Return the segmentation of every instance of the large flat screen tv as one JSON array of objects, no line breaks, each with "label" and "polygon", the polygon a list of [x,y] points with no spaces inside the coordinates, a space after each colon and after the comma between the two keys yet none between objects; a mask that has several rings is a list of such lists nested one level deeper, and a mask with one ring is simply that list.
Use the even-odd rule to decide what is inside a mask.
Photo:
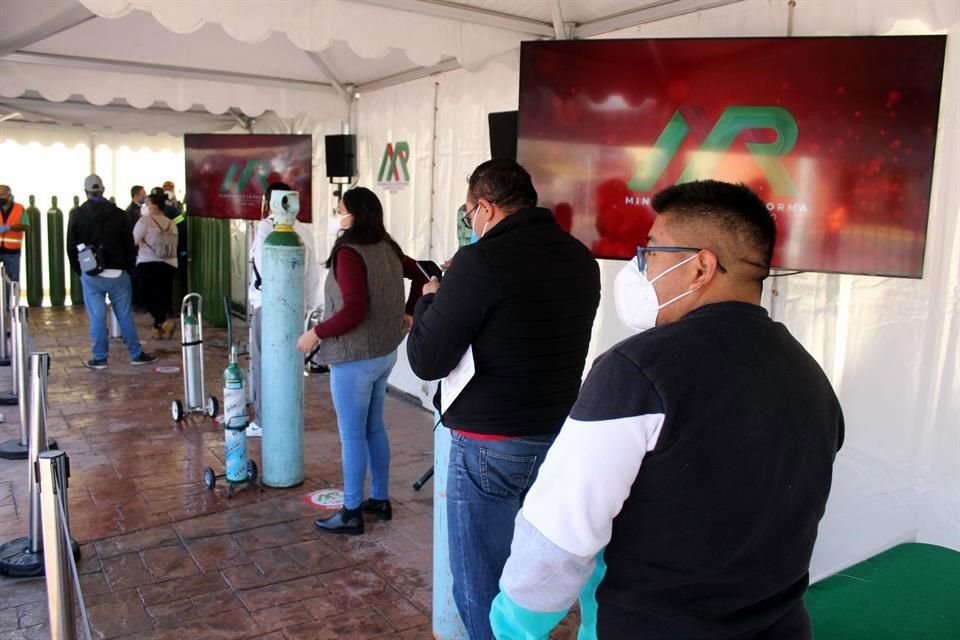
[{"label": "large flat screen tv", "polygon": [[185,201],[190,215],[205,217],[259,220],[261,216],[261,202],[267,187],[273,182],[283,182],[300,193],[300,212],[297,218],[305,223],[311,221],[312,139],[310,135],[190,134],[184,135],[186,177],[187,184]]},{"label": "large flat screen tv", "polygon": [[911,277],[922,277],[946,36],[882,37],[602,40],[523,43],[521,53],[518,159],[532,174],[543,205],[553,209],[558,220],[601,258],[628,258],[644,243],[654,216],[648,202],[658,190],[676,183],[708,178],[745,183],[758,193],[777,220],[779,236],[774,258],[776,268]]}]

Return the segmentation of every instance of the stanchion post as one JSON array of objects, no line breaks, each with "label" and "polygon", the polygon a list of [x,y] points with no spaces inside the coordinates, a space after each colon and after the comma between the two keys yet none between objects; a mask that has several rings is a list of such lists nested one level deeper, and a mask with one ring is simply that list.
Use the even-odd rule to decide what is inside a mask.
[{"label": "stanchion post", "polygon": [[[44,570],[42,533],[41,528],[39,479],[37,462],[41,453],[48,449],[48,440],[46,436],[46,383],[50,356],[46,353],[34,353],[29,361],[32,366],[30,388],[27,387],[26,374],[27,367],[21,357],[20,364],[20,393],[21,423],[25,424],[30,417],[28,460],[28,535],[0,545],[0,575],[15,577],[28,577],[42,575]],[[17,307],[18,323],[25,325],[26,308]],[[31,389],[35,395],[30,405],[33,409],[28,413],[26,409]],[[23,337],[20,331],[18,340]]]},{"label": "stanchion post", "polygon": [[120,329],[119,320],[114,309],[112,301],[107,294],[106,311],[107,327],[109,338],[119,338],[122,334]]},{"label": "stanchion post", "polygon": [[16,307],[9,311],[10,325],[10,338],[12,350],[11,351],[11,371],[12,375],[11,382],[11,394],[16,398],[18,394],[18,387],[19,373],[22,363],[21,358],[22,348],[18,350],[18,346],[22,347],[22,337],[21,328],[18,323],[19,317]]},{"label": "stanchion post", "polygon": [[[68,524],[66,517],[67,489],[66,477],[67,455],[61,451],[47,451],[40,455],[36,465],[39,475],[43,525],[44,567],[46,578],[49,617],[50,621],[50,637],[57,640],[76,640],[76,627],[70,579],[70,552]],[[62,521],[58,512],[61,507],[64,511],[64,517]],[[34,358],[47,354],[33,354]]]},{"label": "stanchion post", "polygon": [[[39,458],[40,454],[48,450],[46,430],[46,390],[47,372],[49,365],[49,353],[33,353],[30,357],[30,386],[28,391],[24,389],[22,399],[30,398],[29,417],[30,421],[29,486],[30,507],[29,520],[29,535],[32,552],[37,553],[43,549],[40,513],[40,498],[36,473],[36,462]],[[21,420],[24,416],[23,402],[21,403]],[[22,313],[27,312],[23,306],[17,309]]]},{"label": "stanchion post", "polygon": [[[22,404],[19,389],[20,372],[22,368],[22,361],[19,348],[23,345],[21,328],[18,324],[16,310],[15,310],[10,324],[12,349],[11,357],[6,362],[11,365],[11,392],[0,394],[0,405],[7,405]],[[28,458],[28,451],[27,424],[21,412],[19,439],[11,439],[0,443],[0,459],[20,460]],[[6,322],[0,329],[0,343],[6,342],[6,338],[4,334]],[[6,288],[2,280],[4,276],[0,273],[0,293]],[[6,318],[6,307],[2,306],[0,314],[0,318]]]},{"label": "stanchion post", "polygon": [[7,332],[8,328],[7,281],[4,265],[0,262],[0,311],[0,345],[0,366],[8,366],[10,362],[8,336]]},{"label": "stanchion post", "polygon": [[18,282],[8,279],[9,285],[7,304],[8,308],[11,313],[19,306],[20,286]]}]

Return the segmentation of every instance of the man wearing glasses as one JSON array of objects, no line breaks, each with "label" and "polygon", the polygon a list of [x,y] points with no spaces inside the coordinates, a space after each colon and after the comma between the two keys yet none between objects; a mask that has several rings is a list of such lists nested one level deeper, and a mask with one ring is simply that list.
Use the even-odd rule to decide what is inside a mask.
[{"label": "man wearing glasses", "polygon": [[[536,474],[578,394],[600,292],[599,267],[587,248],[560,228],[549,210],[537,207],[537,193],[526,170],[514,161],[498,159],[480,164],[470,177],[463,220],[476,234],[477,242],[460,248],[440,284],[433,278],[417,304],[407,347],[411,369],[423,380],[443,379],[438,406],[444,425],[452,430],[447,496],[450,560],[455,601],[471,640],[490,640],[489,612],[510,547],[515,517]],[[469,361],[474,373],[452,400],[454,372],[463,361]]]},{"label": "man wearing glasses", "polygon": [[706,180],[669,187],[651,201],[657,215],[647,242],[617,277],[614,294],[618,316],[637,333],[598,357],[518,516],[510,555],[490,617],[497,639],[545,638],[579,596],[584,637],[616,639],[807,640],[812,636],[803,601],[813,545],[830,488],[833,461],[844,437],[840,405],[822,369],[781,324],[773,322],[759,302],[774,248],[776,228],[763,202],[744,186]]}]

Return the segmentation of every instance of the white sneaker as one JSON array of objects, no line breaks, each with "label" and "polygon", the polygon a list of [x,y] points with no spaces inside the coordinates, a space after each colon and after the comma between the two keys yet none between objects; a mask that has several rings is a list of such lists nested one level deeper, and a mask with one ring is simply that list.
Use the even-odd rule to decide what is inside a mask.
[{"label": "white sneaker", "polygon": [[262,428],[255,422],[250,422],[247,427],[245,431],[247,437],[262,437]]}]

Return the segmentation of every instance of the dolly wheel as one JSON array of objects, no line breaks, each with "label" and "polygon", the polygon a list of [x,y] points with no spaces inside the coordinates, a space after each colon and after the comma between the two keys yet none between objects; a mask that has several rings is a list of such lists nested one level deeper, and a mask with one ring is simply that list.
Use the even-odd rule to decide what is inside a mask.
[{"label": "dolly wheel", "polygon": [[178,400],[173,400],[171,407],[171,411],[172,417],[175,422],[179,422],[183,420],[184,412],[182,403]]},{"label": "dolly wheel", "polygon": [[208,490],[213,490],[216,482],[216,474],[212,468],[209,467],[204,469],[203,474],[203,482]]},{"label": "dolly wheel", "polygon": [[247,467],[247,482],[256,482],[258,475],[258,469],[257,465],[254,460],[248,458]]},{"label": "dolly wheel", "polygon": [[206,407],[207,415],[212,418],[214,418],[217,416],[219,409],[219,403],[216,397],[210,396],[207,401]]}]

